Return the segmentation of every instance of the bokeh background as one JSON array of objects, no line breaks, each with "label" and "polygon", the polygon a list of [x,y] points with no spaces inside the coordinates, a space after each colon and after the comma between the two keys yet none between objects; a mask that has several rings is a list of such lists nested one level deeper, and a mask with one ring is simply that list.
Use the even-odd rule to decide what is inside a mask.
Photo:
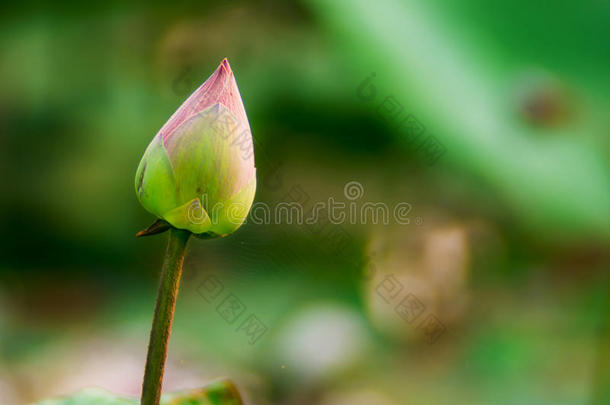
[{"label": "bokeh background", "polygon": [[[137,240],[134,234],[154,220],[135,200],[134,174],[147,143],[182,101],[227,57],[237,78],[254,136],[259,185],[256,200],[273,205],[305,194],[310,201],[346,200],[343,186],[357,180],[365,194],[357,202],[410,203],[410,224],[245,225],[231,237],[210,241],[192,240],[185,266],[166,371],[165,391],[197,387],[218,376],[231,376],[251,404],[393,405],[412,404],[610,404],[610,96],[610,8],[607,1],[543,1],[303,0],[297,1],[51,2],[26,0],[2,6],[0,30],[0,219],[0,404],[18,405],[97,386],[125,396],[138,396],[166,234]],[[247,308],[241,320],[230,325],[216,310],[222,299],[232,292]],[[267,328],[254,345],[238,324],[253,313]],[[414,321],[395,309],[408,293],[424,306]],[[213,276],[224,285],[223,295],[209,303],[200,290]],[[445,151],[436,161],[415,137],[421,130]],[[438,320],[442,333],[431,333],[424,319]],[[402,285],[400,294],[387,297],[390,286]],[[400,117],[411,116],[418,125],[402,125]]]}]

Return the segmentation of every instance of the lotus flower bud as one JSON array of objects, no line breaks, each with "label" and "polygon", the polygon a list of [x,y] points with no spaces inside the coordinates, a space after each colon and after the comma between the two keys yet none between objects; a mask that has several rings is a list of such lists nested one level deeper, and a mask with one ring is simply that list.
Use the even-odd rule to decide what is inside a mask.
[{"label": "lotus flower bud", "polygon": [[137,170],[135,182],[137,197],[144,208],[175,227],[206,236],[226,235],[234,231],[245,221],[253,200],[256,188],[256,172],[253,153],[252,137],[247,117],[234,76],[226,58],[216,70],[180,107],[170,118],[156,135],[146,150]]}]

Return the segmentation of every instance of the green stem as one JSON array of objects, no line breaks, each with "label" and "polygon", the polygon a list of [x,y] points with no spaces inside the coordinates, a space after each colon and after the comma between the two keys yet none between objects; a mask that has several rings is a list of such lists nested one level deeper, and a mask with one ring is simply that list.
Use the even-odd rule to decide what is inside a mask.
[{"label": "green stem", "polygon": [[149,343],[142,390],[141,405],[159,405],[161,393],[162,381],[173,317],[185,253],[187,243],[191,233],[187,231],[171,228],[161,276]]}]

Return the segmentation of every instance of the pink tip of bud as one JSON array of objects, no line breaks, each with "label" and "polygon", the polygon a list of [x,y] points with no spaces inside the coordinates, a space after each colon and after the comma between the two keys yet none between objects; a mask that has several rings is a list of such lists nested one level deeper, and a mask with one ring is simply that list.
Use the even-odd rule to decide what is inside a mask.
[{"label": "pink tip of bud", "polygon": [[227,59],[228,58],[224,58],[221,63],[219,67],[220,68],[222,68],[226,74],[231,74],[233,73],[230,67],[230,65]]},{"label": "pink tip of bud", "polygon": [[223,104],[240,122],[240,126],[249,127],[247,117],[235,79],[228,60],[224,58],[218,67],[210,77],[197,89],[187,99],[170,118],[160,130],[164,142],[179,125],[191,116],[217,103]]}]

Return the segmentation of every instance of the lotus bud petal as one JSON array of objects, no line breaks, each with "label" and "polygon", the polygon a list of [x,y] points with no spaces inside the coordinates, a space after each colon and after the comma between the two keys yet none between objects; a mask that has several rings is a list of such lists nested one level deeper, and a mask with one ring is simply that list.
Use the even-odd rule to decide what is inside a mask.
[{"label": "lotus bud petal", "polygon": [[156,135],[146,150],[137,170],[135,184],[137,197],[144,208],[173,226],[203,236],[216,236],[229,234],[236,230],[245,220],[253,201],[256,188],[256,177],[251,130],[235,79],[226,58],[216,70],[178,109]]}]

